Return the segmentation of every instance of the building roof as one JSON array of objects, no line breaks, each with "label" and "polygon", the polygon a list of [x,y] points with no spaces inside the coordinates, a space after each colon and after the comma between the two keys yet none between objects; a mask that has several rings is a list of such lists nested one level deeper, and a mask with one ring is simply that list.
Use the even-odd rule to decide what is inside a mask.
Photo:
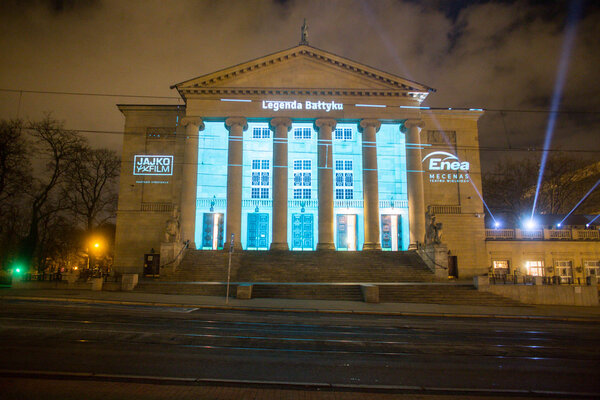
[{"label": "building roof", "polygon": [[[330,78],[334,74],[345,77],[345,89],[360,91],[387,91],[401,92],[404,97],[416,99],[420,102],[424,100],[429,92],[435,92],[433,88],[374,68],[334,54],[305,44],[297,46],[210,73],[175,84],[170,88],[176,88],[184,99],[191,94],[203,94],[208,88],[216,88],[220,90],[229,89],[233,94],[241,89],[254,89],[255,79],[246,79],[250,76],[255,77],[262,71],[267,72],[273,89],[286,90],[303,90],[310,89],[331,90],[340,89],[335,84],[336,80]],[[307,65],[316,70],[306,73]],[[268,87],[264,85],[259,88],[263,90]]]}]

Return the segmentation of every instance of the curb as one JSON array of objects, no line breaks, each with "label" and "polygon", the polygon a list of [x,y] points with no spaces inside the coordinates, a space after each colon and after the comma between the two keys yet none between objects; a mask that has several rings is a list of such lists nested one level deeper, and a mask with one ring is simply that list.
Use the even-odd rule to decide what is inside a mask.
[{"label": "curb", "polygon": [[59,302],[67,302],[87,304],[103,304],[158,307],[187,308],[192,308],[212,310],[230,310],[253,311],[285,312],[294,313],[314,313],[348,315],[405,316],[409,316],[447,318],[466,318],[475,319],[479,318],[500,319],[537,320],[550,321],[573,322],[600,322],[600,317],[570,317],[535,315],[478,314],[468,313],[447,313],[417,312],[403,311],[399,312],[387,311],[374,311],[331,309],[257,307],[245,306],[217,305],[200,304],[148,302],[136,301],[104,300],[81,298],[48,297],[34,296],[0,296],[0,300],[48,301]]},{"label": "curb", "polygon": [[434,395],[457,395],[462,394],[471,396],[475,395],[486,396],[513,396],[522,395],[539,397],[558,396],[566,396],[570,398],[597,398],[600,393],[552,391],[529,389],[511,389],[434,387],[399,385],[367,385],[336,383],[316,382],[263,381],[253,380],[242,380],[211,378],[188,378],[153,376],[125,375],[83,372],[43,371],[13,370],[0,370],[0,377],[34,379],[75,380],[134,383],[145,384],[198,386],[224,386],[237,387],[294,390],[354,392],[369,393],[407,393]]}]

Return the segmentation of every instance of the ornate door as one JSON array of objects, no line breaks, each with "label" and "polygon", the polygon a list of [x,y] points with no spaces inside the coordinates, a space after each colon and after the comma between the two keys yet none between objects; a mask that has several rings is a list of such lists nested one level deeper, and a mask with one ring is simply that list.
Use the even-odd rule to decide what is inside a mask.
[{"label": "ornate door", "polygon": [[381,215],[381,222],[382,230],[381,245],[383,250],[387,250],[396,251],[401,250],[402,244],[401,215]]},{"label": "ornate door", "polygon": [[269,215],[266,213],[249,213],[248,216],[247,241],[247,249],[252,249],[256,250],[261,249],[268,249],[269,243],[268,235],[269,233]]},{"label": "ornate door", "polygon": [[202,249],[210,249],[215,250],[223,248],[224,232],[224,219],[222,213],[203,213]]},{"label": "ornate door", "polygon": [[313,214],[292,214],[292,250],[313,250]]},{"label": "ornate door", "polygon": [[336,216],[337,224],[337,250],[348,250],[352,251],[357,250],[357,226],[356,221],[357,219],[355,214],[339,214]]}]

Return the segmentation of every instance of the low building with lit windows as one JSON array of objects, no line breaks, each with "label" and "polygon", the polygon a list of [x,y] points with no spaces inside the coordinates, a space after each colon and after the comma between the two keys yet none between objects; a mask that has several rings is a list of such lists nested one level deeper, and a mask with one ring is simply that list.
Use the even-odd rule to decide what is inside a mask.
[{"label": "low building with lit windows", "polygon": [[481,188],[477,122],[483,111],[478,109],[431,109],[420,104],[434,89],[301,43],[301,45],[173,85],[186,105],[153,105],[119,104],[125,123],[117,223],[115,266],[116,271],[142,273],[144,253],[158,252],[165,243],[188,243],[191,250],[218,251],[232,246],[241,250],[307,251],[405,251],[425,242],[429,227],[442,223],[441,239],[457,263],[460,278],[488,272]]},{"label": "low building with lit windows", "polygon": [[563,283],[585,284],[587,276],[600,277],[600,222],[592,216],[573,216],[541,215],[536,217],[534,226],[511,229],[486,229],[486,247],[491,273],[497,276],[508,275],[523,275],[544,277],[549,283]]}]

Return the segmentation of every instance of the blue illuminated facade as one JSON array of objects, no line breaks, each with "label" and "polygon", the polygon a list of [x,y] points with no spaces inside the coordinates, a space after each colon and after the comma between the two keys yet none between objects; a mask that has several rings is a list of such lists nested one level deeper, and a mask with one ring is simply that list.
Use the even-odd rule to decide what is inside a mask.
[{"label": "blue illuminated facade", "polygon": [[[243,134],[241,243],[244,250],[268,250],[272,241],[273,195],[273,133],[267,121],[251,121]],[[313,122],[293,121],[288,137],[288,211],[287,238],[289,249],[296,251],[311,251],[316,249],[318,236],[318,161],[317,157],[318,135]],[[365,239],[364,231],[362,135],[356,122],[339,121],[332,134],[334,214],[334,242],[337,250],[362,250]],[[225,244],[225,229],[227,204],[228,132],[224,121],[204,121],[204,130],[199,133],[198,154],[195,243],[199,249],[222,249]],[[382,123],[377,135],[377,151],[380,221],[381,250],[399,251],[408,249],[409,240],[405,136],[400,131],[400,123]]]}]

